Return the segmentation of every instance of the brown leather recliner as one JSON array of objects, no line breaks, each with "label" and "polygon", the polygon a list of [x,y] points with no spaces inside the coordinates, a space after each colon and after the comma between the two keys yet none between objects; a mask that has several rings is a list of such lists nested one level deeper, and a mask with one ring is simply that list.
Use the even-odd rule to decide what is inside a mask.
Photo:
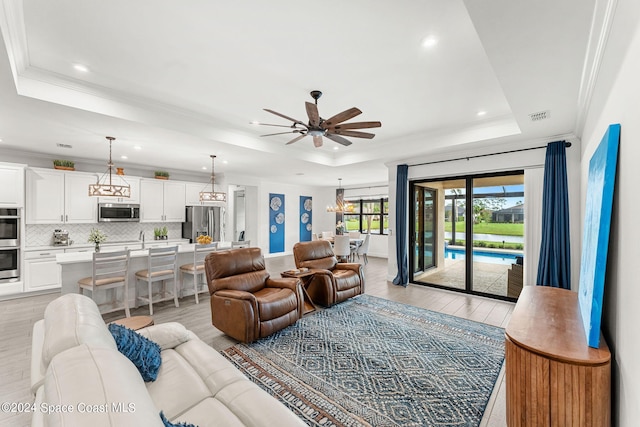
[{"label": "brown leather recliner", "polygon": [[205,271],[211,299],[212,324],[229,336],[246,343],[265,337],[294,323],[302,316],[304,303],[301,282],[294,278],[282,278],[272,279],[265,268],[265,263],[260,248],[253,247],[212,252],[205,258]]},{"label": "brown leather recliner", "polygon": [[307,288],[308,293],[313,302],[328,307],[352,297],[364,293],[364,277],[362,267],[359,263],[338,263],[329,242],[324,240],[313,241],[296,243],[293,248],[295,263],[297,268],[305,267],[310,269],[314,274]]}]

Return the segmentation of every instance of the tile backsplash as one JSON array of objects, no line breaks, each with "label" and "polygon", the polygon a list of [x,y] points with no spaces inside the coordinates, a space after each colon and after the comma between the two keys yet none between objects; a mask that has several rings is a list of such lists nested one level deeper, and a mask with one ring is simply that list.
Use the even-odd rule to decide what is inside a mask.
[{"label": "tile backsplash", "polygon": [[169,239],[177,239],[182,237],[182,223],[137,223],[133,222],[113,223],[105,223],[96,224],[60,224],[26,225],[26,247],[52,245],[53,241],[53,233],[55,229],[63,229],[69,231],[69,238],[76,244],[83,244],[88,243],[87,240],[91,229],[97,228],[104,232],[107,236],[107,242],[126,241],[133,241],[138,240],[140,231],[144,231],[146,241],[152,241],[154,238],[154,228],[167,227]]}]

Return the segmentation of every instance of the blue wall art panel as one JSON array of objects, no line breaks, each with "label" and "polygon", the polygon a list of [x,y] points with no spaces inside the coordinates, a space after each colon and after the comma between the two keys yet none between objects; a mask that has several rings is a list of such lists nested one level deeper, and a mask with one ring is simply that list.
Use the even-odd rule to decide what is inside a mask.
[{"label": "blue wall art panel", "polygon": [[269,249],[270,253],[284,252],[285,236],[285,198],[284,194],[279,194],[269,193],[269,224],[270,228]]},{"label": "blue wall art panel", "polygon": [[579,293],[579,303],[588,345],[595,348],[599,347],[600,330],[605,277],[611,218],[620,133],[620,124],[614,124],[609,127],[597,149],[593,154],[589,164],[582,248]]},{"label": "blue wall art panel", "polygon": [[300,242],[308,241],[312,241],[312,197],[306,196],[300,196]]}]

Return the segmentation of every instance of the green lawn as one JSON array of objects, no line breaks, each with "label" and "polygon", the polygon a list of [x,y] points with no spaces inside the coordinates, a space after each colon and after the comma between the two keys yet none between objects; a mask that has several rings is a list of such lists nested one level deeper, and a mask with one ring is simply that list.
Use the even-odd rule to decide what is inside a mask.
[{"label": "green lawn", "polygon": [[[493,234],[513,236],[524,236],[524,223],[479,223],[474,225],[473,232],[479,234]],[[456,232],[465,232],[466,222],[456,222]],[[452,222],[446,221],[445,224],[445,231],[449,232],[452,231]]]}]

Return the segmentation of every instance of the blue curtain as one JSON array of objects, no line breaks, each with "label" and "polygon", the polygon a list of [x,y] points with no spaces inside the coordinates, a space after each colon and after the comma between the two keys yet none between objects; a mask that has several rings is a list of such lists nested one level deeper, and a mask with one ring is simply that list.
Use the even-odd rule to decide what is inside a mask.
[{"label": "blue curtain", "polygon": [[396,188],[396,255],[398,270],[397,276],[392,280],[395,285],[407,286],[409,280],[408,275],[407,236],[408,191],[408,164],[397,165]]},{"label": "blue curtain", "polygon": [[543,286],[549,286],[570,289],[571,285],[570,268],[571,270],[570,254],[569,211],[565,141],[560,141],[547,144],[544,174],[542,216],[542,238],[536,284]]}]

